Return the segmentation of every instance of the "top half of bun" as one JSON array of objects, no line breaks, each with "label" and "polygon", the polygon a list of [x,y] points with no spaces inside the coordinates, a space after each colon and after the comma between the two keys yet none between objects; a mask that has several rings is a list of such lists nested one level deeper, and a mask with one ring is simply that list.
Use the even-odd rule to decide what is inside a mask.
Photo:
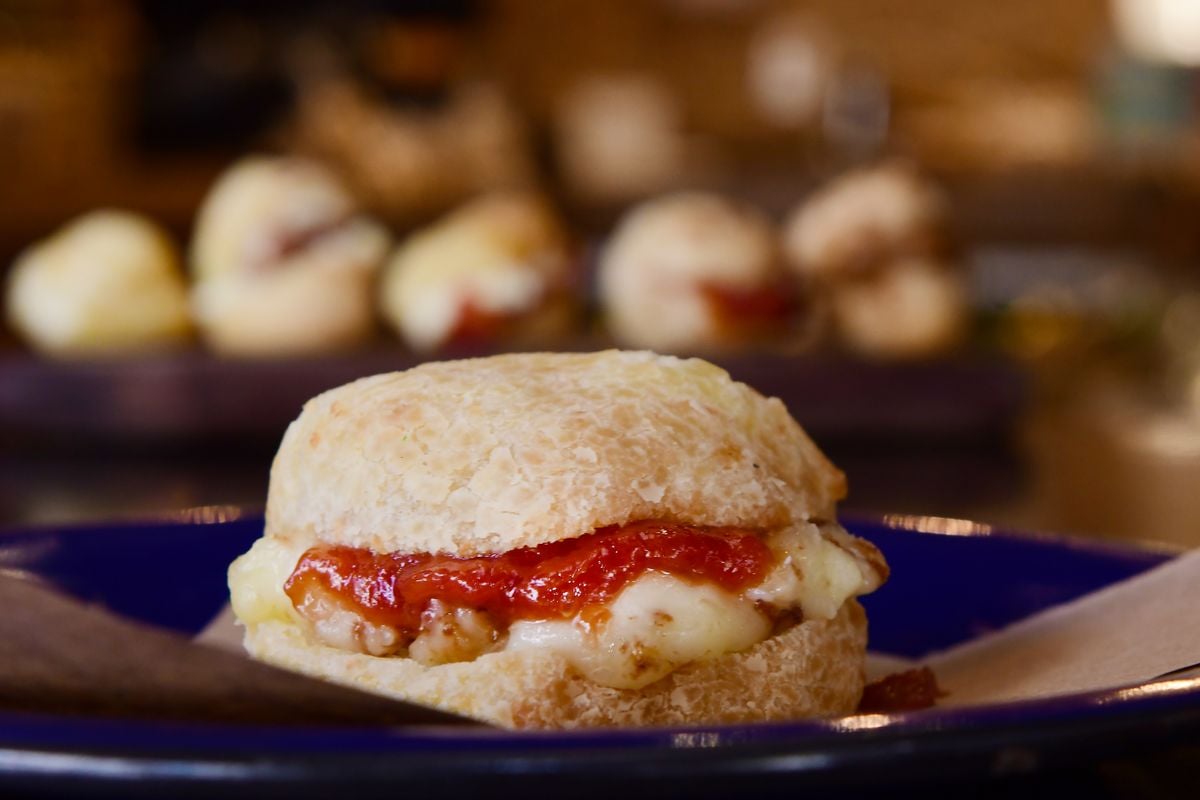
[{"label": "top half of bun", "polygon": [[644,519],[667,519],[691,524],[778,527],[805,520],[830,519],[845,488],[844,475],[831,465],[777,399],[764,397],[709,363],[638,352],[612,351],[586,354],[519,354],[424,364],[408,371],[365,378],[312,398],[287,431],[273,465],[267,512],[267,535],[303,545],[320,542],[370,548],[378,552],[440,552],[468,555],[503,551],[586,534],[595,528]]}]

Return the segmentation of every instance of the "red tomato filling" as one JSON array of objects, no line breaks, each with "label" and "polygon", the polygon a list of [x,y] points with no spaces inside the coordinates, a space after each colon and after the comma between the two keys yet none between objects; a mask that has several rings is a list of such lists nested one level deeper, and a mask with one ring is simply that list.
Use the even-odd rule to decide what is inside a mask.
[{"label": "red tomato filling", "polygon": [[584,609],[607,601],[648,570],[659,570],[688,580],[709,582],[735,592],[761,582],[772,565],[773,556],[757,531],[736,528],[695,526],[659,521],[643,521],[599,529],[591,534],[502,553],[467,558],[427,553],[376,553],[367,549],[323,545],[306,551],[284,588],[298,607],[312,588],[323,587],[371,623],[391,626],[409,637],[420,631],[422,613],[434,599],[448,605],[486,611],[496,622],[506,624],[519,619],[569,618]]}]

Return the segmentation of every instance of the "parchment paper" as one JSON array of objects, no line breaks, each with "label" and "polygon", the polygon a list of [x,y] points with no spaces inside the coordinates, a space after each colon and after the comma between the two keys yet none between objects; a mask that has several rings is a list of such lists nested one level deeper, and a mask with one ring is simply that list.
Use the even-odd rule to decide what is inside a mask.
[{"label": "parchment paper", "polygon": [[1140,684],[1200,663],[1200,551],[1195,551],[1127,580],[1040,613],[999,632],[921,659],[934,669],[940,685],[950,693],[939,705],[980,704]]}]

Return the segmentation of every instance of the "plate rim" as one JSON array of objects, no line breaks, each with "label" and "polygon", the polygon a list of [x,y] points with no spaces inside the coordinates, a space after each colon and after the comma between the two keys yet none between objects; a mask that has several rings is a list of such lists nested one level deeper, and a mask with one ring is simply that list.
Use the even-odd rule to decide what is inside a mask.
[{"label": "plate rim", "polygon": [[[529,778],[601,775],[617,757],[624,764],[649,756],[664,777],[675,764],[695,775],[753,773],[774,776],[830,776],[907,747],[915,735],[929,753],[987,756],[993,761],[1054,734],[1115,725],[1122,731],[1138,721],[1157,721],[1160,734],[1200,731],[1200,677],[962,709],[946,708],[886,715],[861,715],[830,720],[564,732],[320,726],[290,727],[103,719],[69,715],[0,711],[0,781],[50,779],[52,774],[113,781],[140,780],[193,781],[208,775],[213,780],[288,782],[358,765],[366,779],[385,767],[371,761],[379,758],[411,775],[434,777],[440,762],[432,755],[452,756],[457,769],[473,768],[489,774],[517,771]],[[867,524],[924,535],[990,537],[1120,558],[1173,557],[1183,548],[1012,529],[950,518],[849,512],[838,516],[854,524]],[[113,529],[254,523],[262,519],[260,510],[241,506],[205,506],[146,518],[5,528],[0,536],[95,532]],[[83,744],[89,733],[104,733],[110,747]],[[955,530],[929,530],[932,519]],[[262,769],[238,768],[248,757]],[[958,767],[977,769],[981,766],[967,758]],[[191,776],[179,766],[192,765]]]}]

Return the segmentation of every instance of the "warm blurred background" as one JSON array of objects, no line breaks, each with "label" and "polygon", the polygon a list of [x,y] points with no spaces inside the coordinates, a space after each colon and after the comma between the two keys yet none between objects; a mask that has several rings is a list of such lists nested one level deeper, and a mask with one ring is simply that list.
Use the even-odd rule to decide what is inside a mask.
[{"label": "warm blurred background", "polygon": [[430,358],[522,348],[577,349],[618,344],[709,356],[737,376],[781,397],[851,479],[850,509],[969,517],[1004,525],[1200,546],[1200,6],[1191,0],[906,0],[578,0],[568,3],[503,0],[170,3],[162,0],[0,0],[0,261],[6,274],[6,326],[0,340],[0,524],[143,515],[197,504],[262,504],[273,446],[304,398],[332,384]]}]

